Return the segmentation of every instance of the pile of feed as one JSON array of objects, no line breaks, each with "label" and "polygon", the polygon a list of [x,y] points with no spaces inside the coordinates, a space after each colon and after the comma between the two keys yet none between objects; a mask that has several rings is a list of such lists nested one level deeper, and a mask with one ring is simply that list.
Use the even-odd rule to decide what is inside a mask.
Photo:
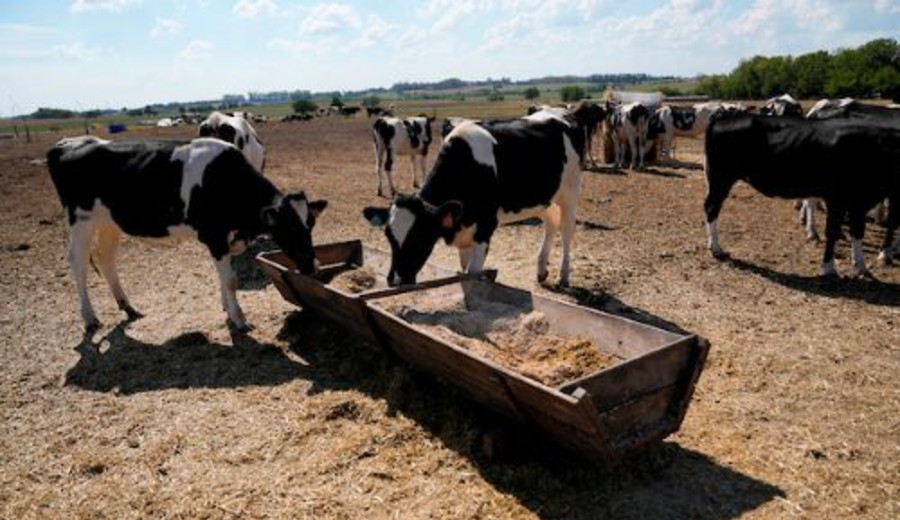
[{"label": "pile of feed", "polygon": [[352,294],[360,293],[375,288],[378,284],[378,276],[374,269],[368,266],[360,266],[344,271],[333,277],[328,284],[333,287]]},{"label": "pile of feed", "polygon": [[549,386],[556,386],[615,364],[616,358],[600,350],[591,340],[584,337],[564,337],[551,332],[548,317],[541,312],[505,303],[472,298],[467,303],[461,293],[449,294],[445,291],[430,291],[423,293],[412,293],[392,298],[383,304],[387,310],[425,332],[453,344],[461,347],[502,366]]}]

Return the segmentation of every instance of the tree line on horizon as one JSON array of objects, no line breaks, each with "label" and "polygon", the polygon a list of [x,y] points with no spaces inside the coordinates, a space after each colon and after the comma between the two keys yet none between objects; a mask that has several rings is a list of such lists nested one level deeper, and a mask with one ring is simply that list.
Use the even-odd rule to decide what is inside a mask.
[{"label": "tree line on horizon", "polygon": [[851,97],[856,98],[881,98],[892,99],[896,102],[900,96],[900,44],[893,38],[884,38],[870,41],[856,48],[841,49],[831,52],[822,50],[797,56],[758,56],[740,61],[739,65],[728,74],[701,76],[695,89],[696,93],[719,99],[766,99],[787,93],[798,99]]}]

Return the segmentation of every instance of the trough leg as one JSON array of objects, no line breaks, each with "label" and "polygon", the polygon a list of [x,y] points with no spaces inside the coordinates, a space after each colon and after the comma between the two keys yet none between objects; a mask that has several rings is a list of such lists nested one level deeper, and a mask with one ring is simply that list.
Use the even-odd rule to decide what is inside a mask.
[{"label": "trough leg", "polygon": [[132,307],[122,288],[117,272],[116,263],[118,248],[122,232],[112,224],[102,224],[97,226],[98,236],[97,261],[99,270],[106,280],[116,301],[119,308],[125,312],[129,320],[134,320],[144,316]]},{"label": "trough leg", "polygon": [[80,301],[80,309],[87,333],[92,332],[100,327],[100,323],[96,316],[88,295],[87,286],[87,276],[90,253],[95,223],[89,219],[77,220],[70,228],[71,235],[70,239],[69,260]]}]

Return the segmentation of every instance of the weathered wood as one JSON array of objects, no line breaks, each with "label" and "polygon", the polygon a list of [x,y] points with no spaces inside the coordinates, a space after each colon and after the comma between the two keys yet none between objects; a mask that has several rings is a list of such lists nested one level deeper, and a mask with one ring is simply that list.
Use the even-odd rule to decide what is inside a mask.
[{"label": "weathered wood", "polygon": [[[487,278],[460,274],[430,265],[420,284],[390,288],[383,287],[357,294],[349,294],[280,264],[287,259],[279,253],[264,253],[259,256],[261,265],[285,298],[316,311],[347,329],[356,332],[394,356],[447,382],[475,401],[520,422],[531,424],[561,445],[596,460],[609,462],[644,444],[664,438],[680,426],[707,354],[709,343],[693,335],[667,331],[617,316],[492,282],[496,272],[487,273]],[[432,290],[438,295],[456,294],[470,307],[479,300],[504,303],[526,312],[534,310],[544,313],[554,336],[586,338],[603,351],[620,359],[618,364],[552,388],[447,341],[427,333],[388,311],[392,297],[413,293],[427,298]],[[389,267],[389,254],[363,247],[358,241],[316,247],[317,257],[323,265],[320,276],[326,281],[339,271],[366,264],[385,276]]]}]

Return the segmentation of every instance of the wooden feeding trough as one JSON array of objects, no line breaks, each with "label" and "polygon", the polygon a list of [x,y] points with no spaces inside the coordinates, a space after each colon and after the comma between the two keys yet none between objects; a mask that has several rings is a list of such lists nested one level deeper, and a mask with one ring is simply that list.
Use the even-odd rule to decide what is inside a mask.
[{"label": "wooden feeding trough", "polygon": [[[611,461],[642,445],[660,440],[680,427],[710,345],[695,335],[667,331],[624,318],[489,281],[464,275],[438,276],[449,272],[433,266],[423,283],[401,288],[378,288],[351,296],[289,268],[278,253],[263,253],[258,259],[287,300],[314,308],[350,330],[354,330],[410,364],[440,378],[474,400],[509,417],[534,426],[563,446],[596,460]],[[317,247],[321,260],[341,258],[346,265],[375,264],[390,258],[385,253],[349,243]],[[349,248],[364,256],[347,257]],[[506,355],[498,355],[490,349],[509,351]],[[586,357],[599,363],[584,363]]]},{"label": "wooden feeding trough", "polygon": [[[427,287],[434,283],[448,283],[454,280],[471,277],[431,264],[426,264],[418,276],[420,283],[412,287],[389,288],[386,279],[390,266],[390,253],[365,246],[358,240],[314,246],[319,269],[314,276],[301,275],[291,260],[281,251],[264,252],[257,256],[257,261],[283,297],[290,302],[321,314],[345,328],[362,336],[375,346],[383,346],[369,325],[370,321],[364,301],[369,298],[408,291],[415,287]],[[341,274],[365,267],[372,275],[372,287],[358,292],[353,292],[330,283]]]}]

